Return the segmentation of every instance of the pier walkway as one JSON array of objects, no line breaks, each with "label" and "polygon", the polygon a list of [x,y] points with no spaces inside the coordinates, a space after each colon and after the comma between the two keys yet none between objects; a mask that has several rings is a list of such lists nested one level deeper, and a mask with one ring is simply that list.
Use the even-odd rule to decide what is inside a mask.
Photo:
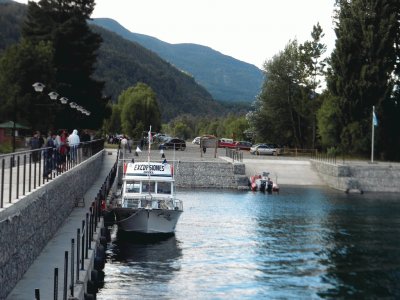
[{"label": "pier walkway", "polygon": [[[72,212],[61,228],[57,232],[51,241],[46,246],[38,257],[11,292],[6,299],[11,300],[19,300],[34,299],[36,289],[40,289],[40,299],[53,299],[53,288],[54,268],[58,268],[59,279],[58,284],[61,288],[64,280],[64,251],[71,251],[71,239],[76,237],[77,228],[79,228],[92,202],[95,198],[105,179],[112,168],[116,160],[116,150],[106,150],[104,154],[104,158],[101,170],[99,170],[97,179],[91,187],[86,192],[84,196],[85,207],[75,207]],[[59,288],[58,293],[58,299],[63,299],[63,289]],[[69,289],[67,294],[70,295]]]}]

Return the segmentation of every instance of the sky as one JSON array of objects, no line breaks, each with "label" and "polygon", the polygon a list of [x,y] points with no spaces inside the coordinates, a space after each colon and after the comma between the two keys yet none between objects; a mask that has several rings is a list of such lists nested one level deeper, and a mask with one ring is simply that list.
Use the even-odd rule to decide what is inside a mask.
[{"label": "sky", "polygon": [[[319,22],[325,34],[322,40],[327,46],[327,55],[333,50],[336,37],[333,30],[332,18],[335,0],[96,0],[96,6],[91,18],[112,18],[132,32],[148,35],[169,43],[194,43],[210,47],[215,50],[261,68],[266,60],[270,59],[284,49],[285,45],[291,40],[297,39],[299,43],[310,40],[313,26]],[[18,2],[27,3],[27,0],[18,0]]]}]

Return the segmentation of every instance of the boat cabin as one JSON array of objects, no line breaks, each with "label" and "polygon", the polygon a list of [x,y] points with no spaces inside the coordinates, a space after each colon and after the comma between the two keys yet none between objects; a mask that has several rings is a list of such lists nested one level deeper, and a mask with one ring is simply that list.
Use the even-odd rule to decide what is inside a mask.
[{"label": "boat cabin", "polygon": [[139,162],[137,163],[129,163],[124,166],[124,170],[122,196],[122,207],[131,208],[141,208],[145,207],[160,208],[167,208],[174,209],[177,205],[173,199],[174,189],[173,168],[170,164]]}]

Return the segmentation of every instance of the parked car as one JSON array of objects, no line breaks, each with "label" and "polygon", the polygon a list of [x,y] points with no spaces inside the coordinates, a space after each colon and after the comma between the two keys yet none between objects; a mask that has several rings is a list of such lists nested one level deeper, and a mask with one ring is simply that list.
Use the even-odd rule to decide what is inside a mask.
[{"label": "parked car", "polygon": [[280,153],[280,149],[278,148],[272,148],[270,145],[266,144],[256,144],[250,148],[250,153],[254,155],[279,155]]},{"label": "parked car", "polygon": [[168,141],[161,144],[159,148],[162,149],[173,149],[180,150],[184,151],[186,148],[186,143],[184,140],[176,138],[173,138]]},{"label": "parked car", "polygon": [[219,139],[218,143],[218,147],[221,148],[234,148],[235,143],[234,143],[233,139],[224,138],[220,138],[222,139]]},{"label": "parked car", "polygon": [[250,149],[252,145],[252,143],[251,142],[243,141],[238,141],[234,143],[234,147],[235,149],[246,150],[250,150]]},{"label": "parked car", "polygon": [[171,139],[171,137],[165,134],[157,133],[159,134],[155,134],[153,138],[154,138],[154,140],[160,143],[166,142]]},{"label": "parked car", "polygon": [[201,137],[197,137],[193,139],[192,144],[195,144],[200,145],[200,141]]}]

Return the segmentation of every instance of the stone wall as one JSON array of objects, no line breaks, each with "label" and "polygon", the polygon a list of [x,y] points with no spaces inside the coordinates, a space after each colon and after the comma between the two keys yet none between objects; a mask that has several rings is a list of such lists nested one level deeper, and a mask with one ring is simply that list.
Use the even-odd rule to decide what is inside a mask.
[{"label": "stone wall", "polygon": [[175,165],[175,183],[176,187],[191,188],[220,188],[235,189],[248,187],[248,180],[245,174],[245,166],[243,163],[217,162],[214,161],[210,162],[199,161],[191,162],[186,162],[178,161]]},{"label": "stone wall", "polygon": [[97,177],[98,171],[101,167],[103,159],[103,151],[102,151],[60,176],[48,182],[36,190],[27,195],[16,203],[0,213],[0,299],[4,299],[21,278],[26,271],[72,211],[77,197],[82,197]]},{"label": "stone wall", "polygon": [[357,190],[361,192],[400,192],[400,186],[398,183],[400,179],[400,167],[392,165],[367,164],[363,165],[337,165],[319,161],[311,160],[312,167],[318,172],[322,180],[329,186],[338,190],[347,191]]}]

